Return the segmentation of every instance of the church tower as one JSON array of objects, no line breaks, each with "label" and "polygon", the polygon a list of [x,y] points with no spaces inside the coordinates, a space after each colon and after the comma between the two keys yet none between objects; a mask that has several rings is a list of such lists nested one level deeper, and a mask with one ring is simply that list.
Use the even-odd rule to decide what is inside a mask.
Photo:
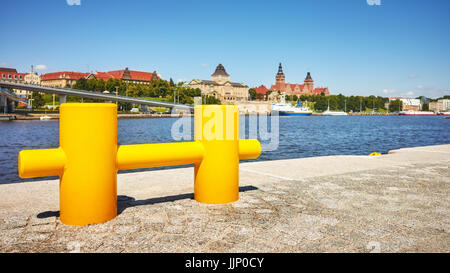
[{"label": "church tower", "polygon": [[306,77],[304,81],[304,87],[306,90],[304,91],[312,92],[314,89],[314,82],[311,76],[310,72],[308,72]]},{"label": "church tower", "polygon": [[282,64],[280,63],[279,65],[278,72],[276,76],[276,85],[279,90],[283,91],[285,88],[285,76],[282,69]]}]

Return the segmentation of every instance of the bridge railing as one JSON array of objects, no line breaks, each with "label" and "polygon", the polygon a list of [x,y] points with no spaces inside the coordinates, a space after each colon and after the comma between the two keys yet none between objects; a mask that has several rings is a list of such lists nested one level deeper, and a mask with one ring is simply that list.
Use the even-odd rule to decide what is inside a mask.
[{"label": "bridge railing", "polygon": [[106,94],[98,92],[99,93],[85,90],[81,90],[68,88],[58,88],[38,85],[30,84],[18,83],[0,80],[0,87],[16,89],[31,91],[41,92],[60,95],[60,103],[65,103],[65,96],[72,96],[88,98],[97,99],[107,101],[115,101],[129,103],[133,103],[143,105],[148,105],[160,107],[175,108],[185,109],[189,109],[194,108],[189,105],[177,104],[169,102],[164,102],[151,100],[119,95],[111,94]]}]

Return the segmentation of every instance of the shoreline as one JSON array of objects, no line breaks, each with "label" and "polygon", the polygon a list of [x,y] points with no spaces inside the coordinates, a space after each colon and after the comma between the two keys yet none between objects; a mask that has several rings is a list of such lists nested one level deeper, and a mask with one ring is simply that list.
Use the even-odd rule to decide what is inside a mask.
[{"label": "shoreline", "polygon": [[68,252],[69,243],[79,242],[82,252],[307,252],[370,252],[369,243],[378,242],[381,252],[450,252],[450,224],[448,220],[450,205],[448,201],[450,172],[450,144],[392,150],[383,156],[329,156],[244,163],[240,163],[240,199],[236,202],[223,205],[207,205],[192,200],[193,184],[193,167],[118,174],[118,217],[106,223],[80,227],[63,225],[59,219],[59,180],[37,181],[33,183],[0,184],[0,252]]},{"label": "shoreline", "polygon": [[[48,114],[42,113],[32,113],[24,115],[22,114],[8,113],[10,114],[1,114],[0,116],[2,121],[27,120],[40,120],[40,116],[48,116],[52,119],[57,120],[59,119],[59,114],[49,113]],[[132,114],[118,113],[118,119],[130,119],[153,118],[170,118],[189,117],[193,117],[193,114],[187,114],[183,115],[179,114]],[[348,116],[399,116],[399,113],[348,113]],[[312,116],[322,116],[322,113],[313,113]],[[241,114],[241,116],[249,116],[256,115],[258,114]]]}]

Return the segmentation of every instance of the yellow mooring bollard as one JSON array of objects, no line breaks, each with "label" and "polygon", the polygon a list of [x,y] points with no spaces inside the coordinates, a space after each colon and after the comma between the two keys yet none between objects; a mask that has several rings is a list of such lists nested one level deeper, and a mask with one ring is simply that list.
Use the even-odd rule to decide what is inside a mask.
[{"label": "yellow mooring bollard", "polygon": [[215,105],[195,107],[195,142],[128,145],[117,146],[117,105],[107,103],[65,103],[60,107],[60,147],[56,149],[28,150],[20,152],[18,165],[20,178],[26,178],[59,175],[60,179],[60,218],[63,223],[70,225],[84,225],[100,223],[113,219],[117,214],[117,171],[121,170],[174,165],[195,164],[194,199],[200,202],[215,204],[229,203],[238,200],[239,188],[238,172],[240,159],[257,158],[262,150],[258,140],[238,140],[239,114],[237,106],[221,106]]}]

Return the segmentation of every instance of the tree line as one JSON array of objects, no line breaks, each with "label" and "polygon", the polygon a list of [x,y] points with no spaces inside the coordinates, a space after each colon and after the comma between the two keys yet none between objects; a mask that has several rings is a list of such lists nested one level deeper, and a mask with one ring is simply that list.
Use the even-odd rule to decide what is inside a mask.
[{"label": "tree line", "polygon": [[[300,101],[304,103],[307,102],[310,109],[317,111],[323,111],[327,110],[329,105],[330,110],[353,112],[363,112],[372,111],[383,112],[388,111],[393,112],[398,111],[402,111],[403,105],[401,100],[394,100],[389,103],[389,108],[386,108],[388,104],[389,100],[388,98],[379,96],[345,96],[340,94],[338,95],[332,95],[328,96],[320,95],[303,95],[299,96],[295,95],[286,95],[286,101],[291,102],[295,102]],[[257,93],[253,88],[249,90],[250,96],[254,100],[267,100],[267,96],[274,91],[268,91],[265,95]]]},{"label": "tree line", "polygon": [[380,112],[386,111],[386,104],[390,99],[379,96],[345,96],[340,94],[338,95],[332,95],[328,96],[318,95],[304,95],[297,97],[296,95],[290,96],[287,100],[295,101],[299,100],[305,102],[312,102],[314,106],[314,111],[324,111],[328,109],[328,105],[330,110],[353,112],[360,112],[372,111],[372,110]]},{"label": "tree line", "polygon": [[[183,83],[175,84],[171,78],[169,82],[161,79],[156,80],[152,80],[147,84],[137,84],[131,83],[118,79],[110,79],[106,80],[93,78],[90,79],[80,78],[72,88],[75,89],[97,92],[102,92],[107,91],[112,94],[116,94],[124,96],[136,97],[163,100],[161,101],[176,102],[182,104],[194,104],[194,97],[201,97],[201,91],[198,87],[194,89],[182,86]],[[221,101],[211,96],[204,96],[203,101],[206,104],[220,104]],[[124,110],[129,110],[131,106],[127,103],[121,103],[121,106],[123,106]],[[84,99],[84,101],[89,101],[89,99]]]}]

